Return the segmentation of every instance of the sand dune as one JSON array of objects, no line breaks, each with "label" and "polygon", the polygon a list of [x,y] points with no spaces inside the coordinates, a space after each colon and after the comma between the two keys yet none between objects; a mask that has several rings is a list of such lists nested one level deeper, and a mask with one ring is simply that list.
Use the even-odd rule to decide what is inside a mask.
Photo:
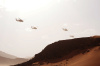
[{"label": "sand dune", "polygon": [[0,66],[8,66],[20,63],[27,61],[29,59],[19,58],[17,57],[6,53],[1,51],[0,52]]},{"label": "sand dune", "polygon": [[67,61],[65,60],[55,63],[48,63],[50,64],[45,63],[42,65],[39,66],[100,66],[100,47],[96,47],[92,49],[91,48],[90,52],[88,52],[84,54],[79,54],[75,56]]},{"label": "sand dune", "polygon": [[3,57],[13,59],[17,58],[17,57],[9,54],[2,51],[0,51],[0,56]]},{"label": "sand dune", "polygon": [[8,66],[13,65],[27,61],[29,60],[27,59],[21,58],[11,59],[3,57],[0,56],[0,66]]},{"label": "sand dune", "polygon": [[81,55],[76,56],[73,58],[69,60],[68,66],[100,66],[100,47],[96,47],[94,48],[89,52],[83,55],[79,54]]},{"label": "sand dune", "polygon": [[89,37],[77,38],[68,40],[64,40],[52,43],[53,44],[50,44],[44,48],[41,52],[35,55],[35,57],[26,62],[19,64],[13,66],[100,66],[99,62],[100,60],[99,61],[100,57],[100,50],[96,49],[98,50],[95,49],[99,46],[100,46],[100,38],[96,36],[97,37]]}]

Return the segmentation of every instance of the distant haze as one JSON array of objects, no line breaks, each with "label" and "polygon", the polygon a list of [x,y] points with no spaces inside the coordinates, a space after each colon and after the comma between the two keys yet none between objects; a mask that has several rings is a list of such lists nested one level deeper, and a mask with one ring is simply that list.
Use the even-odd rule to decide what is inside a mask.
[{"label": "distant haze", "polygon": [[18,57],[11,55],[10,55],[1,51],[0,52],[0,56],[3,57],[11,59],[16,59]]},{"label": "distant haze", "polygon": [[[100,35],[100,0],[0,0],[0,51],[2,51],[10,54],[16,56],[25,58],[28,57],[32,57],[37,53],[38,53],[49,44],[59,40],[71,39],[73,38],[69,36],[73,35],[75,38],[82,37],[86,37],[96,35]],[[18,22],[17,23],[16,18],[20,18],[25,22]],[[31,29],[31,26],[34,26],[38,28],[36,29]],[[67,28],[68,30],[69,31],[65,31],[61,28]]]}]

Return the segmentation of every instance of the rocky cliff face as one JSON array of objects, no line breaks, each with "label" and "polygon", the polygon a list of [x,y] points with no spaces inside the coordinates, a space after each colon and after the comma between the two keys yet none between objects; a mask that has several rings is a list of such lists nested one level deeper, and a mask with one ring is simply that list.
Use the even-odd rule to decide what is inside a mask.
[{"label": "rocky cliff face", "polygon": [[16,66],[34,66],[33,63],[38,62],[39,65],[43,65],[43,62],[50,63],[55,63],[63,60],[66,59],[68,60],[69,59],[76,55],[80,54],[81,52],[83,54],[90,51],[91,48],[98,46],[100,46],[100,38],[95,38],[97,37],[93,38],[95,37],[85,37],[83,38],[77,38],[68,40],[64,40],[52,43],[53,44],[50,44],[43,49],[40,53],[36,54],[34,58],[29,60],[29,61],[19,64],[15,65]]}]

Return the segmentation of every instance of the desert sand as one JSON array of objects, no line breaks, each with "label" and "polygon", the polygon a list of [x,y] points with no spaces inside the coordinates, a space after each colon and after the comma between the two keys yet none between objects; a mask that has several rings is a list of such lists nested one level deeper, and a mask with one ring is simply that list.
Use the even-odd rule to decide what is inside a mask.
[{"label": "desert sand", "polygon": [[77,38],[68,40],[64,40],[52,43],[53,44],[50,44],[44,48],[41,52],[35,55],[35,57],[26,62],[15,65],[13,66],[100,66],[100,39],[97,35],[96,38],[94,35],[93,37],[89,37]]},{"label": "desert sand", "polygon": [[96,47],[92,49],[91,48],[90,52],[88,52],[84,54],[79,54],[75,56],[67,61],[65,60],[55,63],[48,63],[50,64],[44,63],[44,65],[39,65],[42,66],[100,66],[100,47]]}]

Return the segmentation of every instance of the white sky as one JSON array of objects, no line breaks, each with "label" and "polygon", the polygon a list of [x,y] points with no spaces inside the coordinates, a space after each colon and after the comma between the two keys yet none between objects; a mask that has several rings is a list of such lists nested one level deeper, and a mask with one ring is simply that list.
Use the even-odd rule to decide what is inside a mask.
[{"label": "white sky", "polygon": [[[43,48],[49,44],[59,40],[70,39],[71,39],[70,35],[74,35],[76,37],[74,38],[81,37],[86,37],[96,35],[100,35],[100,1],[98,0],[0,0],[0,50],[16,56],[21,57],[31,57],[35,55],[33,54],[39,53]],[[17,23],[15,19],[19,17],[25,21],[22,23],[18,22]],[[38,28],[37,30],[31,29],[31,26],[35,26]],[[66,28],[69,30],[67,31],[63,31],[62,28]]]}]

